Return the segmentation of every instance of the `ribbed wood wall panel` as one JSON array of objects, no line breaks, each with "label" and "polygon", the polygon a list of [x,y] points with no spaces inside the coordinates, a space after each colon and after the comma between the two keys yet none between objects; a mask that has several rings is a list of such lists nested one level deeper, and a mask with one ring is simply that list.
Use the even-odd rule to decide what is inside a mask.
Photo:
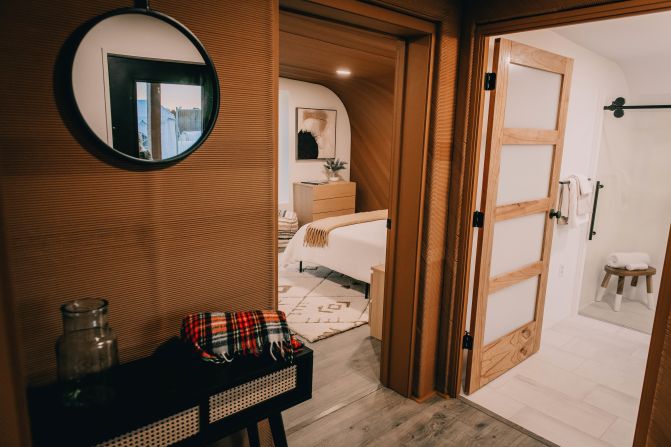
[{"label": "ribbed wood wall panel", "polygon": [[370,211],[390,208],[390,185],[394,108],[394,80],[393,65],[388,76],[375,81],[364,79],[354,79],[350,82],[333,82],[326,84],[339,95],[348,112],[351,126],[351,180],[357,183],[356,212]]},{"label": "ribbed wood wall panel", "polygon": [[80,131],[74,138],[58,111],[55,96],[63,93],[54,83],[54,64],[63,43],[80,24],[110,9],[132,6],[132,1],[112,0],[56,2],[45,0],[3,2],[0,47],[3,61],[0,121],[2,125],[2,202],[7,242],[9,274],[14,295],[25,371],[31,382],[55,379],[54,343],[61,332],[59,305],[68,300],[87,296],[106,297],[110,302],[111,325],[118,335],[122,362],[152,353],[157,345],[179,332],[180,319],[189,312],[212,310],[236,310],[274,307],[276,290],[275,277],[276,135],[277,37],[278,3],[267,0],[206,1],[152,0],[151,8],[175,17],[197,35],[215,63],[221,86],[220,118],[208,140],[192,155],[176,165],[147,171],[109,157],[91,145]]}]

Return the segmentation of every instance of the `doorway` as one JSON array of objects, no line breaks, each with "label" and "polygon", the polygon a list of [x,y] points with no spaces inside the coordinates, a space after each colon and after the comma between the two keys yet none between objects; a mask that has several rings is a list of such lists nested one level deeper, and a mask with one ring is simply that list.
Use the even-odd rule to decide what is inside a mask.
[{"label": "doorway", "polygon": [[[381,388],[380,372],[385,266],[387,256],[387,218],[391,204],[394,110],[398,54],[404,50],[406,44],[398,38],[287,11],[280,11],[279,148],[278,165],[279,236],[278,308],[286,313],[290,330],[314,351],[313,399],[285,413],[289,434],[299,432],[316,418],[325,415]],[[307,245],[309,228],[335,219],[343,225],[329,230],[327,243]],[[329,162],[341,162],[343,169],[329,172],[325,166]],[[361,217],[372,214],[370,220]]]},{"label": "doorway", "polygon": [[[631,329],[638,321],[621,312],[625,305],[643,313],[654,314],[657,287],[654,266],[660,269],[664,259],[666,236],[671,216],[671,200],[648,202],[637,186],[651,184],[667,191],[662,167],[670,140],[662,108],[630,110],[619,118],[606,109],[625,90],[632,104],[662,105],[671,103],[661,78],[655,81],[653,66],[666,49],[659,47],[653,55],[648,40],[636,40],[657,27],[667,28],[671,18],[668,12],[501,36],[498,44],[492,36],[490,58],[494,73],[500,69],[501,45],[524,46],[526,54],[538,50],[574,60],[561,162],[558,179],[551,176],[552,165],[538,141],[509,141],[509,160],[500,159],[500,170],[491,168],[491,133],[496,131],[496,122],[486,125],[480,178],[487,185],[495,174],[498,194],[529,193],[539,172],[545,172],[540,196],[496,204],[502,206],[549,199],[552,208],[538,207],[546,215],[542,228],[553,227],[548,256],[542,255],[547,244],[532,226],[516,235],[500,230],[497,234],[513,244],[504,251],[506,259],[524,256],[533,247],[535,259],[521,259],[518,267],[483,276],[491,290],[485,293],[486,313],[476,307],[478,299],[482,300],[481,253],[473,257],[474,314],[470,318],[475,347],[469,354],[465,393],[468,400],[559,445],[631,445],[645,369],[652,315],[648,316],[648,332]],[[572,208],[563,215],[560,197],[579,191],[581,178],[591,192],[584,214]],[[608,284],[605,280],[612,255],[635,253],[648,256],[637,265],[620,265],[612,275],[621,277]],[[593,319],[586,308],[596,303],[616,316]],[[498,336],[487,341],[487,320],[491,330],[500,329]],[[626,46],[638,56],[635,63],[626,57]],[[649,77],[642,84],[641,69],[646,63]],[[647,245],[641,231],[652,238],[655,244]],[[551,90],[548,86],[534,95],[536,99]],[[527,300],[527,296],[543,297],[543,303]],[[536,60],[548,61],[550,56],[540,52]],[[483,186],[482,202],[486,208],[487,187]],[[531,114],[530,120],[542,118],[543,111]],[[533,91],[532,81],[526,80],[525,91]],[[527,152],[515,161],[512,151]],[[534,131],[534,138],[543,138],[545,131]],[[641,113],[623,126],[624,118]],[[598,45],[605,40],[612,51]],[[496,208],[497,224],[503,210]],[[624,42],[617,44],[615,29]],[[547,99],[530,105],[548,105]],[[531,111],[529,102],[520,110]],[[632,277],[646,278],[639,281],[629,282]],[[502,62],[515,63],[515,56]],[[506,187],[506,176],[514,178]],[[496,292],[507,289],[510,296]],[[526,298],[527,310],[521,308]],[[505,99],[510,105],[511,93]],[[496,245],[496,229],[492,236]]]},{"label": "doorway", "polygon": [[[417,298],[422,204],[430,91],[430,71],[433,60],[434,25],[396,13],[384,15],[395,24],[364,20],[360,14],[376,7],[347,12],[300,2],[281,2],[279,40],[279,133],[278,182],[279,308],[287,313],[290,328],[315,351],[315,392],[309,405],[287,414],[288,433],[305,429],[311,422],[385,386],[410,397],[413,368],[413,311]],[[329,229],[327,243],[317,246],[306,244],[308,229],[325,219],[364,219]],[[330,160],[346,162],[336,181],[327,178],[323,165]]]}]

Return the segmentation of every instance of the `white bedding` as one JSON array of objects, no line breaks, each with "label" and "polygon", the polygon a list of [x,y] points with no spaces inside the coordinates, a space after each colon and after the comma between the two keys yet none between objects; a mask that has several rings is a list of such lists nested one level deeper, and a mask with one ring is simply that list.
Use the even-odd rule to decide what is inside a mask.
[{"label": "white bedding", "polygon": [[285,266],[291,263],[300,261],[318,264],[366,283],[370,283],[371,267],[385,263],[387,229],[385,219],[368,222],[336,228],[329,233],[328,243],[327,247],[307,247],[303,245],[307,224],[302,226],[293,237],[282,254],[280,265]]}]

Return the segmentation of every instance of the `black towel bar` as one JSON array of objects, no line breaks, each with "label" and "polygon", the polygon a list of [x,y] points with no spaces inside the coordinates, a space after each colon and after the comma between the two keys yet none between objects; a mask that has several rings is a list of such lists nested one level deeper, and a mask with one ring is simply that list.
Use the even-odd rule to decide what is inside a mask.
[{"label": "black towel bar", "polygon": [[[569,184],[569,181],[559,181],[559,184],[564,185]],[[593,179],[589,178],[587,179],[590,181]]]}]

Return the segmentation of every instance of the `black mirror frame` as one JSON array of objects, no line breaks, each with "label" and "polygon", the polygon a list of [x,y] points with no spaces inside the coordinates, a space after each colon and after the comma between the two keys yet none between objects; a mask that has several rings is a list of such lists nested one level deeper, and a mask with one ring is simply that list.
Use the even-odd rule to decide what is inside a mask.
[{"label": "black mirror frame", "polygon": [[[215,66],[209,55],[200,41],[188,28],[170,16],[150,9],[128,7],[113,10],[96,17],[85,23],[76,31],[77,34],[71,56],[68,61],[67,86],[69,99],[76,117],[84,127],[88,136],[106,151],[110,151],[118,157],[151,168],[175,163],[189,156],[205,142],[214,128],[217,120],[220,106],[220,88],[219,81]],[[108,18],[126,14],[141,14],[156,18],[165,22],[178,30],[196,47],[213,79],[212,86],[212,110],[208,122],[204,124],[202,136],[187,150],[171,158],[159,160],[147,160],[133,157],[118,150],[103,141],[89,126],[80,109],[74,93],[73,78],[74,59],[81,43],[91,29],[99,23]]]}]

